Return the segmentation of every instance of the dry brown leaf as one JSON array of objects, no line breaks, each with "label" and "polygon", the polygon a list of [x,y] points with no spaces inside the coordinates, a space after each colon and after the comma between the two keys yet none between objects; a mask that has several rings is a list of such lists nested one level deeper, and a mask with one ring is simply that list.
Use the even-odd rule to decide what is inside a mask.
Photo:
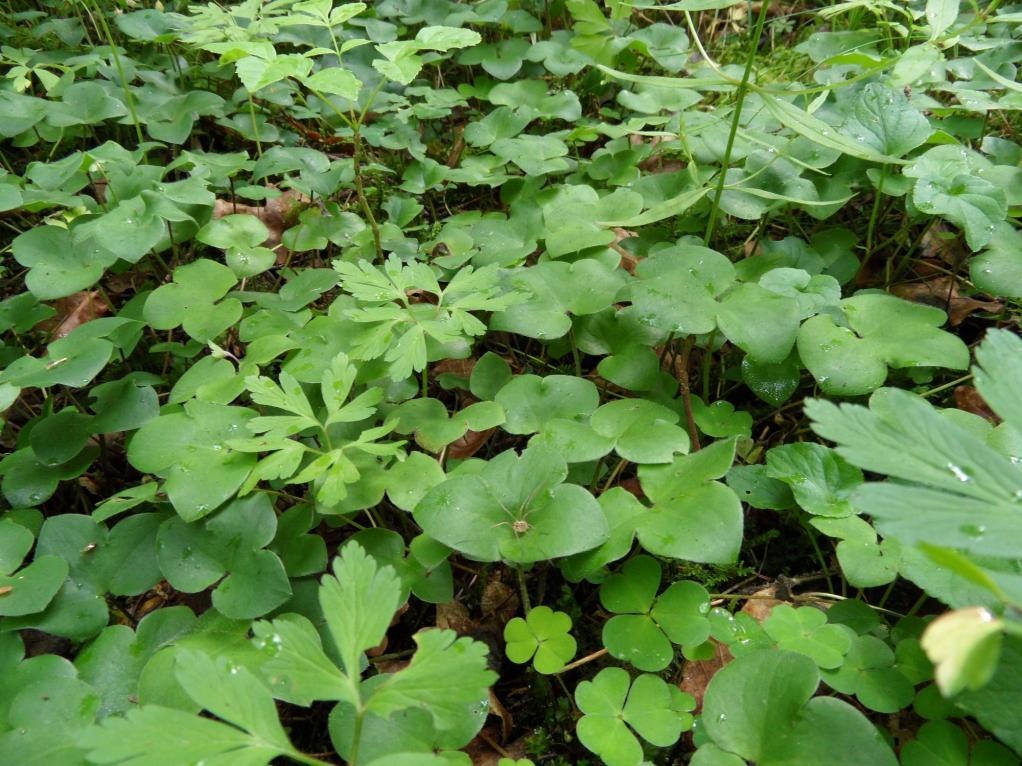
[{"label": "dry brown leaf", "polygon": [[617,486],[619,486],[632,494],[639,499],[645,499],[645,495],[641,487],[641,485],[637,477],[629,477],[618,482]]},{"label": "dry brown leaf", "polygon": [[480,610],[486,622],[495,622],[502,628],[519,610],[519,597],[515,589],[495,578],[487,582],[481,595]]},{"label": "dry brown leaf", "polygon": [[410,664],[410,660],[386,660],[376,663],[375,664],[375,669],[381,673],[388,674],[396,673],[407,668]]},{"label": "dry brown leaf", "polygon": [[108,313],[111,307],[99,291],[81,291],[55,301],[53,305],[56,315],[40,326],[44,329],[52,329],[52,341],[65,337],[78,327]]},{"label": "dry brown leaf", "polygon": [[707,686],[717,672],[734,658],[727,646],[714,640],[715,656],[707,660],[686,661],[682,668],[682,674],[678,685],[681,690],[692,695],[696,701],[696,712],[700,711]]},{"label": "dry brown leaf", "polygon": [[612,229],[615,236],[614,241],[608,246],[621,256],[621,267],[630,274],[634,275],[635,269],[642,259],[629,252],[620,243],[624,240],[637,235],[634,232],[618,227]]},{"label": "dry brown leaf", "polygon": [[467,608],[459,600],[436,605],[436,618],[435,623],[438,628],[453,630],[459,634],[467,634],[477,629],[477,624],[471,617]]},{"label": "dry brown leaf", "polygon": [[983,301],[960,294],[958,281],[946,276],[940,276],[922,282],[904,283],[893,286],[891,292],[904,299],[937,307],[948,312],[950,326],[959,326],[972,312],[981,311],[996,313],[1004,309],[1000,301]]},{"label": "dry brown leaf", "polygon": [[513,728],[513,718],[511,714],[496,695],[491,687],[488,697],[490,714],[498,716],[501,720],[502,742],[507,741]]},{"label": "dry brown leaf", "polygon": [[[389,638],[386,633],[381,642],[376,646],[366,651],[367,656],[372,657],[376,657],[385,653],[389,643]],[[407,612],[409,605],[407,600],[395,613],[390,622],[390,627],[397,625],[403,615]]]},{"label": "dry brown leaf", "polygon": [[996,424],[1000,423],[1000,419],[988,404],[975,387],[962,385],[954,388],[954,397],[957,408],[977,415]]},{"label": "dry brown leaf", "polygon": [[919,258],[938,260],[947,265],[957,267],[968,255],[964,247],[961,237],[946,224],[939,222],[930,227],[924,234],[920,241],[919,250]]},{"label": "dry brown leaf", "polygon": [[470,377],[477,361],[474,357],[464,359],[444,359],[431,366],[430,371],[434,377],[444,374],[452,374],[466,379]]},{"label": "dry brown leaf", "polygon": [[448,446],[448,457],[455,459],[466,459],[476,454],[486,443],[496,430],[494,427],[483,431],[468,431]]},{"label": "dry brown leaf", "polygon": [[751,616],[758,622],[763,622],[771,613],[774,607],[785,602],[777,597],[777,586],[773,584],[767,587],[753,593],[743,606],[741,611]]},{"label": "dry brown leaf", "polygon": [[269,230],[269,237],[262,243],[266,248],[275,249],[281,242],[283,231],[293,225],[295,217],[301,208],[312,201],[309,197],[293,189],[289,189],[260,206],[248,205],[218,198],[214,203],[213,218],[215,219],[234,214],[250,214],[260,219]]},{"label": "dry brown leaf", "polygon": [[473,766],[497,766],[501,758],[521,759],[526,757],[525,738],[521,738],[505,746],[501,746],[497,741],[498,733],[495,727],[486,727],[463,750],[471,759]]}]

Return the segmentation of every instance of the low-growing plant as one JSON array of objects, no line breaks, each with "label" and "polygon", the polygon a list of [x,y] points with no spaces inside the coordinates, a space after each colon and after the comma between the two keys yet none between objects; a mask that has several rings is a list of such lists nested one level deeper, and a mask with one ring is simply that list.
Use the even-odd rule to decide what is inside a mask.
[{"label": "low-growing plant", "polygon": [[806,3],[453,0],[245,0],[230,5],[43,0],[0,8],[0,444],[0,764],[470,766],[691,764],[695,766],[1012,766],[1022,754],[1022,345],[1017,330],[1022,284],[1019,7],[998,0]]}]

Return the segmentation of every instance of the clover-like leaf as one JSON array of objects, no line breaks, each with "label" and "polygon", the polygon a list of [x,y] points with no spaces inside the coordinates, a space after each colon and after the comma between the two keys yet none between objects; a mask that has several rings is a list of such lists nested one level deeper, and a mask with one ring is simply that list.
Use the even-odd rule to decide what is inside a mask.
[{"label": "clover-like leaf", "polygon": [[146,320],[153,328],[167,330],[183,325],[185,332],[198,341],[205,342],[214,339],[240,319],[243,307],[236,298],[223,298],[237,281],[237,277],[228,267],[207,259],[200,259],[174,270],[174,282],[157,288],[148,298],[143,312]]},{"label": "clover-like leaf", "polygon": [[914,697],[914,685],[895,665],[895,654],[887,644],[874,636],[864,635],[856,637],[840,667],[820,672],[824,681],[842,694],[855,695],[866,708],[883,713],[892,713],[909,705]]},{"label": "clover-like leaf", "polygon": [[571,618],[566,614],[541,605],[530,610],[525,618],[515,617],[506,624],[504,630],[505,650],[510,661],[523,665],[531,660],[535,669],[542,674],[551,674],[559,672],[575,655],[577,648],[576,640],[570,634]]},{"label": "clover-like leaf", "polygon": [[840,626],[827,623],[826,614],[820,610],[812,607],[803,607],[795,608],[786,604],[781,604],[773,608],[770,615],[763,623],[764,631],[784,650],[797,652],[810,657],[820,668],[836,668],[842,665],[843,659],[852,647],[852,641],[845,629]]},{"label": "clover-like leaf", "polygon": [[529,447],[519,456],[511,449],[492,459],[476,474],[454,476],[432,488],[419,503],[414,512],[416,520],[426,533],[440,542],[477,560],[524,563],[566,556],[596,547],[607,539],[609,533],[606,520],[596,500],[581,486],[560,483],[567,477],[567,464],[558,455],[540,447]]},{"label": "clover-like leaf", "polygon": [[674,583],[658,597],[662,569],[656,559],[646,556],[637,556],[626,563],[621,572],[608,577],[601,586],[600,597],[604,607],[615,614],[603,627],[603,643],[611,655],[645,671],[659,671],[666,667],[674,657],[672,642],[688,647],[703,643],[710,634],[710,626],[706,616],[710,607],[709,596],[703,587],[689,580]]},{"label": "clover-like leaf", "polygon": [[607,766],[638,766],[643,760],[643,750],[639,737],[655,746],[667,747],[675,743],[683,732],[691,727],[693,717],[687,712],[694,708],[695,702],[691,696],[667,684],[656,675],[642,674],[632,682],[626,670],[611,667],[603,669],[593,680],[580,682],[574,695],[579,708],[584,714],[577,724],[577,735],[584,746],[599,756]]}]

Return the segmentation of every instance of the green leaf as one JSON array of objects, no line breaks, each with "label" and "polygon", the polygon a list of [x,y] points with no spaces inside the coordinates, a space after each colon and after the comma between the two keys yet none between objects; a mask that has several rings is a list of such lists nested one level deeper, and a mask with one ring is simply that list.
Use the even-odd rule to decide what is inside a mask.
[{"label": "green leaf", "polygon": [[798,504],[805,510],[815,515],[831,517],[841,517],[851,515],[855,510],[850,501],[852,494],[864,482],[862,472],[839,456],[835,451],[818,444],[800,443],[777,447],[767,452],[767,474],[788,484]]},{"label": "green leaf", "polygon": [[657,598],[662,570],[656,560],[646,556],[637,556],[626,563],[621,572],[608,577],[601,586],[600,596],[603,607],[616,614],[603,626],[603,643],[611,655],[645,671],[664,670],[674,657],[673,643],[691,647],[702,644],[711,632],[706,616],[710,607],[709,597],[705,589],[693,582],[683,581],[674,583]]},{"label": "green leaf", "polygon": [[0,617],[7,617],[33,614],[42,611],[50,602],[61,588],[68,574],[68,566],[64,560],[56,556],[38,556],[32,563],[12,574],[0,574]]},{"label": "green leaf", "polygon": [[325,654],[320,637],[312,623],[298,615],[290,615],[269,622],[261,621],[253,625],[253,645],[271,657],[260,668],[275,697],[307,707],[315,700],[352,700],[352,687],[348,679]]},{"label": "green leaf", "polygon": [[902,390],[885,389],[872,397],[870,409],[848,405],[837,406],[819,401],[808,402],[806,409],[818,434],[838,443],[837,453],[860,468],[915,483],[868,483],[856,493],[856,507],[876,518],[877,528],[883,535],[897,538],[908,545],[924,542],[983,555],[1014,558],[1016,551],[1008,541],[1022,532],[1016,497],[1022,487],[1016,467],[1009,459],[934,410],[926,401]]},{"label": "green leaf", "polygon": [[643,760],[643,750],[638,736],[658,747],[667,747],[675,743],[683,732],[692,726],[692,718],[688,711],[694,707],[694,701],[689,695],[673,690],[660,677],[642,674],[632,683],[627,672],[619,668],[604,668],[593,680],[580,682],[574,696],[583,716],[577,724],[577,735],[582,744],[600,757],[607,766],[638,766]]},{"label": "green leaf", "polygon": [[943,216],[963,229],[970,249],[979,250],[990,242],[999,224],[1005,220],[1007,212],[1007,200],[1004,192],[998,185],[984,177],[994,166],[979,154],[963,148],[946,145],[931,148],[904,171],[905,176],[917,179],[912,189],[912,202],[924,213]]},{"label": "green leaf", "polygon": [[935,667],[936,682],[944,695],[950,697],[966,689],[973,690],[979,689],[989,682],[996,669],[1002,642],[1003,622],[981,606],[945,613],[927,627],[922,639],[922,645]]},{"label": "green leaf", "polygon": [[731,439],[716,442],[691,455],[676,457],[669,466],[640,466],[639,476],[644,492],[654,503],[653,507],[638,520],[636,531],[640,542],[645,550],[656,555],[706,563],[726,563],[734,560],[740,548],[743,524],[741,503],[732,490],[718,481],[730,468],[734,458],[735,441]]},{"label": "green leaf", "polygon": [[780,766],[784,764],[829,762],[841,766],[872,764],[879,766],[896,766],[897,760],[884,738],[870,722],[848,704],[832,698],[811,699],[819,684],[819,675],[815,664],[809,657],[789,652],[758,651],[738,657],[719,671],[710,682],[704,699],[703,716],[706,734],[720,748],[762,766]]},{"label": "green leaf", "polygon": [[809,657],[821,668],[837,668],[841,665],[852,644],[847,632],[840,626],[827,624],[826,615],[818,609],[811,607],[794,608],[786,604],[781,604],[773,608],[770,615],[763,623],[764,630],[783,650],[794,651]]},{"label": "green leaf", "polygon": [[596,433],[613,441],[615,449],[622,458],[638,464],[669,463],[676,452],[686,453],[689,448],[688,432],[676,425],[680,417],[671,410],[644,399],[621,399],[601,406],[591,415],[590,424]]},{"label": "green leaf", "polygon": [[977,719],[981,725],[1018,753],[1022,752],[1022,717],[1016,703],[1022,690],[1022,640],[1015,636],[1007,636],[1004,641],[999,661],[989,682],[982,688],[975,691],[967,691],[956,698],[956,704]]},{"label": "green leaf", "polygon": [[381,567],[357,544],[347,546],[334,561],[334,575],[325,575],[321,582],[319,601],[329,629],[342,662],[343,668],[349,679],[357,679],[362,671],[358,660],[363,652],[379,644],[382,640],[393,616],[400,605],[401,587],[392,567]]},{"label": "green leaf", "polygon": [[949,28],[953,25],[959,15],[959,0],[927,0],[925,11],[925,17],[930,26],[930,40],[936,40]]},{"label": "green leaf", "polygon": [[758,93],[766,110],[779,122],[812,142],[854,157],[866,160],[888,164],[904,164],[905,161],[882,151],[876,150],[865,141],[860,142],[848,135],[845,130],[839,130],[804,110],[759,89]]},{"label": "green leaf", "polygon": [[936,366],[959,370],[968,367],[968,349],[959,338],[938,329],[947,317],[940,309],[912,303],[885,294],[863,294],[842,300],[841,307],[847,327],[838,325],[830,315],[820,314],[803,323],[798,332],[798,354],[826,394],[850,396],[869,393],[885,383],[888,367],[898,368]]},{"label": "green leaf", "polygon": [[426,630],[415,634],[416,651],[407,667],[391,676],[374,689],[365,704],[368,711],[384,717],[407,708],[418,708],[430,713],[437,729],[447,729],[457,725],[464,716],[466,705],[486,700],[489,686],[496,680],[496,674],[487,667],[488,648],[485,644],[466,637],[460,637],[452,630]]},{"label": "green leaf", "polygon": [[149,421],[135,433],[127,452],[129,462],[139,471],[155,474],[165,479],[163,487],[178,514],[186,521],[192,521],[206,515],[236,493],[256,462],[256,456],[232,450],[225,442],[242,434],[245,425],[255,414],[251,409],[218,405],[196,400],[185,403],[184,411],[165,415]]},{"label": "green leaf", "polygon": [[532,660],[534,666],[537,671],[544,674],[558,673],[575,655],[577,648],[576,640],[569,633],[571,626],[571,618],[563,612],[555,612],[546,606],[538,606],[529,611],[525,618],[515,617],[506,624],[504,629],[505,651],[510,660],[518,664],[523,664]]},{"label": "green leaf", "polygon": [[225,659],[216,661],[199,652],[179,651],[176,674],[180,683],[198,704],[230,724],[159,706],[146,706],[132,710],[123,718],[111,717],[83,737],[92,763],[165,766],[214,758],[224,765],[249,766],[269,764],[274,758],[295,752],[278,720],[275,704],[268,691],[246,668],[234,665]]},{"label": "green leaf", "polygon": [[76,245],[70,231],[56,226],[37,226],[19,235],[12,243],[12,254],[19,264],[29,268],[25,286],[40,300],[50,300],[66,296],[91,286],[101,277],[104,271],[115,259],[103,252],[96,252]]},{"label": "green leaf", "polygon": [[596,500],[581,486],[561,483],[567,475],[567,465],[560,456],[540,447],[529,447],[518,456],[513,450],[506,451],[489,461],[478,474],[455,476],[432,488],[414,510],[415,519],[426,533],[440,542],[477,560],[525,563],[566,556],[593,548],[604,542],[609,534],[606,520]]},{"label": "green leaf", "polygon": [[146,320],[154,329],[169,330],[181,325],[192,338],[201,342],[206,342],[217,337],[241,318],[242,304],[235,298],[223,298],[238,280],[229,267],[206,259],[200,259],[174,269],[174,282],[157,288],[147,299],[143,313]]},{"label": "green leaf", "polygon": [[352,101],[356,101],[362,86],[361,82],[351,71],[338,67],[320,70],[311,75],[301,79],[302,83],[313,90],[330,95],[337,95]]},{"label": "green leaf", "polygon": [[822,671],[823,680],[834,689],[844,694],[855,695],[866,708],[883,713],[893,713],[909,705],[915,696],[914,684],[895,666],[895,654],[887,644],[874,636],[863,635],[856,638],[839,668]]},{"label": "green leaf", "polygon": [[856,141],[865,145],[880,154],[901,157],[924,143],[933,131],[924,115],[912,106],[901,89],[889,88],[871,82],[863,88],[842,131],[853,135]]}]

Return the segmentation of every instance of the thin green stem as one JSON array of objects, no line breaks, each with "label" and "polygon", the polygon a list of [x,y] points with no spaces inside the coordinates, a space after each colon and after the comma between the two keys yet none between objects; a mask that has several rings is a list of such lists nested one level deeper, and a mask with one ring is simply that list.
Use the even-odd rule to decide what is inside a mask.
[{"label": "thin green stem", "polygon": [[834,584],[825,558],[813,531],[806,524],[805,529],[811,545],[825,575],[827,586],[829,591],[834,591]]},{"label": "thin green stem", "polygon": [[524,570],[520,564],[516,569],[517,576],[522,604],[523,609],[526,614],[531,611],[531,602],[527,586]]},{"label": "thin green stem", "polygon": [[582,377],[583,373],[582,372],[581,359],[573,328],[569,332],[569,337],[576,377]]},{"label": "thin green stem", "polygon": [[888,173],[888,165],[884,164],[881,169],[881,173],[877,186],[870,217],[867,228],[866,243],[866,252],[857,272],[857,277],[866,273],[866,269],[872,258],[876,248],[874,248],[876,228],[883,198],[883,189]]},{"label": "thin green stem", "polygon": [[132,96],[118,51],[104,13],[99,7],[97,0],[92,0],[96,13],[96,17],[111,51],[111,55],[125,96],[126,104],[134,126],[139,146],[144,142],[144,137],[138,117],[133,96]]},{"label": "thin green stem", "polygon": [[726,177],[735,140],[739,125],[742,108],[748,88],[748,84],[763,28],[767,15],[770,0],[763,0],[754,30],[751,38],[743,76],[738,87],[734,111],[727,142],[719,173],[718,182],[704,237],[705,244],[709,246],[714,232],[719,211],[720,202],[726,181]]},{"label": "thin green stem", "polygon": [[261,144],[260,135],[255,109],[254,101],[250,93],[248,96],[248,107],[253,135],[256,144],[258,156],[261,158],[263,153]]},{"label": "thin green stem", "polygon": [[357,709],[354,724],[352,736],[352,743],[349,754],[348,762],[353,765],[358,763],[358,758],[364,718],[364,711],[360,704]]}]

